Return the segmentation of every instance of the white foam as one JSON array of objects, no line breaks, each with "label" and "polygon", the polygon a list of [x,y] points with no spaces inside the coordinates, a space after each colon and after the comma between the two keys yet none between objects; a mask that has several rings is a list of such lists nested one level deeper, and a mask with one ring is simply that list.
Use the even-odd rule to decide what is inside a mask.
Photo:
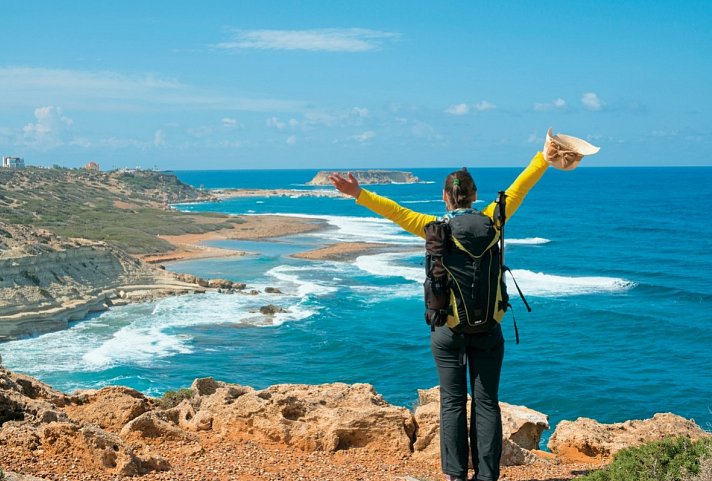
[{"label": "white foam", "polygon": [[264,201],[259,200],[254,202],[257,204],[264,204]]},{"label": "white foam", "polygon": [[420,200],[402,201],[399,203],[404,204],[411,204],[432,203],[441,203],[445,202],[441,199],[435,199],[431,200]]},{"label": "white foam", "polygon": [[[337,290],[335,287],[324,284],[306,280],[298,276],[297,273],[316,270],[311,266],[300,266],[280,265],[269,270],[265,274],[279,280],[296,286],[297,294],[301,299],[311,295],[330,293]],[[320,270],[325,270],[322,266]]]},{"label": "white foam", "polygon": [[264,298],[256,298],[252,296],[216,294],[210,294],[181,296],[163,299],[155,304],[151,313],[133,316],[133,321],[112,334],[108,339],[98,339],[99,343],[85,352],[82,357],[82,362],[88,370],[104,369],[115,364],[134,364],[150,366],[155,359],[180,354],[189,354],[194,351],[190,346],[191,337],[187,335],[171,333],[171,329],[203,325],[234,323],[256,324],[256,317],[261,320],[265,317],[254,314],[264,302]]},{"label": "white foam", "polygon": [[[525,295],[543,297],[561,297],[577,295],[618,292],[624,291],[634,287],[635,283],[625,279],[612,277],[586,276],[563,276],[541,273],[516,268],[513,273]],[[424,268],[399,265],[398,261],[410,257],[414,253],[381,253],[383,254],[367,255],[358,257],[355,262],[356,267],[373,275],[387,277],[400,277],[413,282],[422,283],[425,278]],[[516,295],[516,288],[509,274],[506,278],[508,291],[512,297]]]},{"label": "white foam", "polygon": [[[608,277],[583,276],[579,277],[554,275],[519,269],[514,269],[513,274],[525,295],[544,297],[561,297],[577,295],[624,291],[634,287],[635,283],[622,278]],[[516,289],[510,275],[507,275],[507,287],[511,298],[516,296]]]},{"label": "white foam", "polygon": [[505,245],[537,245],[546,244],[552,241],[549,239],[538,237],[529,237],[531,238],[526,238],[516,239],[518,238],[506,239],[505,237]]},{"label": "white foam", "polygon": [[[387,291],[387,297],[391,299],[395,298],[402,299],[407,299],[422,298],[423,293],[421,284],[413,282],[409,282],[396,286],[388,286]],[[354,292],[365,297],[365,302],[369,304],[377,303],[383,301],[384,286],[355,285],[349,288]]]},{"label": "white foam", "polygon": [[323,220],[336,229],[313,232],[305,235],[322,239],[332,242],[348,242],[358,241],[370,243],[374,243],[423,245],[424,241],[420,238],[406,232],[401,228],[389,220],[377,217],[362,217],[306,214],[277,213],[272,215],[318,219]]},{"label": "white foam", "polygon": [[370,255],[366,255],[357,257],[354,264],[360,269],[372,275],[390,277],[401,277],[410,281],[422,283],[425,277],[424,268],[399,265],[395,261],[405,259],[403,258],[412,257],[413,252],[409,253],[385,253]]}]

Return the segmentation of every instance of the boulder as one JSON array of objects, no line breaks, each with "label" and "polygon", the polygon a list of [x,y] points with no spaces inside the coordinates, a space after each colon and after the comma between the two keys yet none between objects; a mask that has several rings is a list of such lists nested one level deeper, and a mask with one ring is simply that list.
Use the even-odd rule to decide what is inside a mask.
[{"label": "boulder", "polygon": [[273,315],[277,313],[281,313],[288,312],[288,311],[281,307],[273,305],[274,304],[270,304],[265,306],[260,307],[260,313],[264,314],[265,315]]},{"label": "boulder", "polygon": [[[90,391],[70,397],[30,377],[0,369],[0,444],[32,451],[41,450],[48,456],[71,457],[98,469],[120,475],[135,475],[157,470],[169,469],[167,460],[150,454],[137,455],[115,434],[106,431],[97,425],[108,420],[107,425],[114,426],[118,423],[110,413],[117,411],[117,405],[112,405],[111,400],[121,403],[126,398],[144,398],[141,394],[126,388],[108,388],[98,391]],[[68,412],[78,415],[78,419],[72,419]],[[102,409],[108,412],[99,413]]]},{"label": "boulder", "polygon": [[73,419],[95,424],[104,429],[117,433],[130,421],[151,409],[150,401],[140,392],[130,388],[118,386],[109,386],[96,391],[89,391],[75,395],[71,398],[72,402],[65,407],[64,411]]},{"label": "boulder", "polygon": [[208,286],[212,288],[229,289],[233,288],[233,282],[229,280],[223,279],[217,278],[219,279],[212,279],[208,281]]},{"label": "boulder", "polygon": [[282,294],[282,292],[280,289],[273,287],[266,287],[264,291],[265,293],[276,294]]},{"label": "boulder", "polygon": [[503,437],[509,439],[517,445],[527,450],[538,450],[543,431],[549,429],[548,416],[544,414],[526,407],[500,402],[500,406],[502,415]]},{"label": "boulder", "polygon": [[164,411],[152,411],[144,413],[129,422],[123,427],[119,433],[122,439],[128,442],[147,442],[154,441],[160,443],[167,441],[195,441],[195,436],[180,427],[180,409],[174,408]]},{"label": "boulder", "polygon": [[54,422],[42,426],[38,431],[42,449],[47,456],[58,456],[75,458],[84,465],[89,466],[118,475],[129,476],[143,474],[153,470],[164,470],[169,469],[168,463],[163,457],[150,455],[138,456],[129,447],[125,446],[120,437],[92,425],[80,425],[69,422]]},{"label": "boulder", "polygon": [[[503,425],[503,447],[500,464],[504,466],[531,464],[539,458],[530,451],[537,449],[543,429],[548,429],[548,419],[546,415],[522,406],[518,406],[500,402]],[[418,435],[414,445],[414,457],[435,462],[440,458],[440,399],[439,386],[426,390],[418,390],[419,398],[419,404],[415,411],[415,418],[418,428]],[[470,403],[468,402],[467,411],[470,419]]]},{"label": "boulder", "polygon": [[239,385],[223,384],[216,388],[214,393],[206,396],[197,396],[192,400],[197,406],[196,419],[205,419],[204,423],[194,420],[196,430],[201,425],[206,427],[209,418],[211,430],[229,437],[244,437],[282,443],[307,451],[334,451],[352,448],[364,448],[382,453],[409,454],[415,435],[415,425],[412,415],[407,409],[389,405],[369,384],[353,384],[334,383],[321,385],[276,385],[260,391]]},{"label": "boulder", "polygon": [[648,419],[627,421],[621,423],[603,424],[588,418],[579,418],[574,421],[560,421],[548,444],[549,449],[560,457],[568,460],[590,462],[610,459],[614,454],[622,449],[635,446],[673,436],[681,436],[696,440],[709,435],[693,421],[671,413],[659,413]]}]

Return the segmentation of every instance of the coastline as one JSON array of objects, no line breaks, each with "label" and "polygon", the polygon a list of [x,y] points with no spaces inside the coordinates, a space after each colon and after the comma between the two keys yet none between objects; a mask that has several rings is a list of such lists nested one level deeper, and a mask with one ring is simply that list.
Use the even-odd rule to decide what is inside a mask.
[{"label": "coastline", "polygon": [[251,253],[232,249],[215,247],[203,245],[205,241],[226,240],[259,240],[307,233],[327,228],[327,224],[323,220],[297,217],[273,215],[261,215],[257,216],[241,216],[242,223],[236,224],[231,228],[195,234],[165,235],[159,237],[174,246],[175,250],[162,253],[139,256],[142,261],[152,264],[207,258],[241,256],[249,255]]},{"label": "coastline", "polygon": [[225,189],[210,189],[209,192],[214,199],[223,200],[232,198],[253,197],[290,197],[294,198],[303,197],[328,197],[333,198],[346,197],[334,189],[263,189],[231,188]]},{"label": "coastline", "polygon": [[[277,384],[261,389],[220,381],[211,377],[195,379],[189,387],[160,398],[151,398],[131,388],[114,385],[67,394],[32,377],[0,367],[0,469],[39,476],[38,480],[114,480],[134,475],[147,480],[176,481],[185,479],[264,480],[298,479],[423,481],[440,478],[440,388],[418,389],[418,403],[414,410],[387,403],[372,385],[363,383]],[[549,452],[540,451],[541,433],[550,428],[547,415],[524,406],[499,402],[502,413],[502,480],[569,480],[607,465],[620,450],[677,435],[694,442],[711,436],[693,421],[671,413],[656,413],[652,418],[608,424],[585,418],[559,423],[548,443]]]},{"label": "coastline", "polygon": [[291,257],[295,258],[311,260],[321,260],[342,262],[351,261],[360,255],[369,253],[373,254],[377,253],[395,251],[403,251],[402,247],[391,244],[378,243],[356,242],[337,242],[323,247],[303,252],[292,254]]},{"label": "coastline", "polygon": [[[164,270],[161,263],[202,258],[244,256],[246,252],[202,245],[205,241],[230,239],[257,240],[305,233],[328,227],[325,222],[313,219],[278,216],[247,216],[231,228],[195,234],[159,236],[175,249],[160,254],[130,255],[99,242],[85,242],[32,255],[0,259],[1,286],[0,319],[0,342],[66,329],[70,322],[83,319],[90,313],[104,311],[111,307],[137,302],[148,302],[169,296],[188,294],[200,294],[210,291],[227,292],[244,289],[246,284],[220,280],[205,280],[189,274],[173,273]],[[64,284],[57,284],[60,278]]]}]

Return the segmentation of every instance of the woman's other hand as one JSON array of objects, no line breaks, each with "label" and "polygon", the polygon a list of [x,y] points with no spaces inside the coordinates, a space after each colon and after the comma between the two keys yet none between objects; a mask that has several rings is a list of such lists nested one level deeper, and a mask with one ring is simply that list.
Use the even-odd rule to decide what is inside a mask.
[{"label": "woman's other hand", "polygon": [[334,173],[328,177],[330,180],[337,190],[338,190],[342,193],[355,198],[358,198],[362,190],[356,178],[349,172],[348,175],[348,180],[337,173]]}]

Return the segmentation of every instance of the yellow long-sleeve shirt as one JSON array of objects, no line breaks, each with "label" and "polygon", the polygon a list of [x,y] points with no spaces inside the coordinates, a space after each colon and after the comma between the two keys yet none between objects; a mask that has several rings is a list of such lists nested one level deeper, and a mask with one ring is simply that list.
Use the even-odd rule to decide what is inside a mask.
[{"label": "yellow long-sleeve shirt", "polygon": [[[389,199],[378,195],[363,188],[355,202],[363,206],[401,226],[406,231],[423,238],[425,237],[424,226],[430,222],[437,220],[437,216],[419,213],[404,207]],[[518,209],[527,193],[539,180],[549,166],[541,152],[537,152],[528,165],[506,191],[507,196],[506,209],[506,218],[509,219]],[[480,212],[493,219],[496,202],[493,202]]]}]

